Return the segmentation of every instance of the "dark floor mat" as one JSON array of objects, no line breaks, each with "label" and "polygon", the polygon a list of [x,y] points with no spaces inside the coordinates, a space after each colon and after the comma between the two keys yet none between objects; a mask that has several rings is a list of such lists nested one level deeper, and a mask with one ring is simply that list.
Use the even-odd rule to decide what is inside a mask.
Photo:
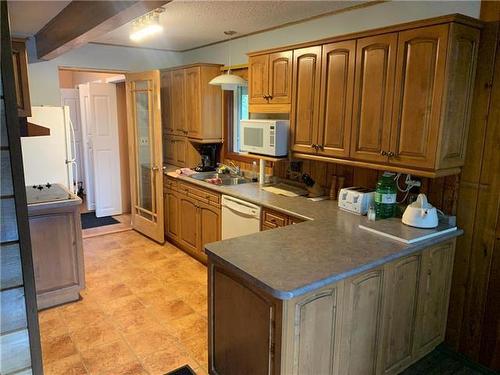
[{"label": "dark floor mat", "polygon": [[95,216],[95,212],[87,212],[89,213],[85,213],[81,214],[81,221],[82,229],[87,229],[92,228],[109,225],[116,224],[120,223],[119,222],[119,221],[110,216],[105,217],[101,217],[99,218]]},{"label": "dark floor mat", "polygon": [[164,375],[196,375],[194,371],[191,369],[189,365],[185,365],[181,367],[166,374]]}]

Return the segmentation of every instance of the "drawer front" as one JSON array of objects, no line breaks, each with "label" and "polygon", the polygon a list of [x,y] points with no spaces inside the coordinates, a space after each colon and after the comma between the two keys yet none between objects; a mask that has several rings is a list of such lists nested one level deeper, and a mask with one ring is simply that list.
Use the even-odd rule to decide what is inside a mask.
[{"label": "drawer front", "polygon": [[268,210],[264,210],[263,213],[263,226],[274,228],[286,226],[288,222],[288,216],[284,214],[279,213],[275,211]]},{"label": "drawer front", "polygon": [[183,182],[179,182],[179,191],[193,198],[205,203],[215,206],[220,207],[220,194]]},{"label": "drawer front", "polygon": [[166,190],[172,190],[177,191],[178,189],[178,184],[177,180],[171,177],[166,177],[164,180],[164,192],[166,192]]}]

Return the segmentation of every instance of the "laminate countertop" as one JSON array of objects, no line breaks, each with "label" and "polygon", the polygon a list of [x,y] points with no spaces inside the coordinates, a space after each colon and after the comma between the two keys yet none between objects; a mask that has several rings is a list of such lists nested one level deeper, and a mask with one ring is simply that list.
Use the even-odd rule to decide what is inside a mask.
[{"label": "laminate countertop", "polygon": [[227,186],[218,186],[184,176],[179,176],[174,173],[175,167],[167,166],[165,173],[170,176],[197,185],[293,216],[308,220],[297,224],[212,243],[205,245],[205,251],[209,258],[235,272],[240,276],[278,299],[290,299],[376,267],[425,248],[461,235],[463,231],[459,230],[409,245],[360,229],[359,225],[367,222],[366,216],[360,216],[339,210],[336,201],[326,201],[314,202],[304,197],[285,197],[261,190],[260,185],[255,183]]}]

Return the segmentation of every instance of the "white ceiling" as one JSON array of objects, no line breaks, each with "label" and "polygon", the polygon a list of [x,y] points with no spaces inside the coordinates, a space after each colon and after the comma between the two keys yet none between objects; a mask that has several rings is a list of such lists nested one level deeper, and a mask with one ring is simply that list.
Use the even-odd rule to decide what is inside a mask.
[{"label": "white ceiling", "polygon": [[11,24],[11,33],[13,36],[26,37],[34,35],[64,8],[71,2],[69,1],[27,1],[15,0],[8,2],[9,15]]},{"label": "white ceiling", "polygon": [[[350,7],[369,0],[339,1],[320,0],[312,1],[278,0],[256,0],[252,1],[232,0],[227,1],[207,0],[193,1],[176,0],[164,6],[165,10],[160,16],[160,21],[164,27],[163,32],[140,42],[132,42],[129,38],[132,21],[98,38],[94,42],[107,44],[154,48],[181,51],[228,39],[222,32],[228,30],[233,30],[237,32],[236,37],[265,30]],[[71,1],[34,1],[14,0],[8,2],[11,25],[11,32],[13,36],[25,37],[34,35],[64,8]]]},{"label": "white ceiling", "polygon": [[110,44],[145,47],[181,51],[198,47],[227,39],[223,32],[227,30],[235,30],[238,36],[256,32],[353,6],[366,1],[260,1],[189,1],[175,0],[164,6],[165,12],[160,15],[160,21],[164,27],[163,32],[140,42],[133,42],[129,39],[132,23],[126,24],[98,38],[95,42]]}]

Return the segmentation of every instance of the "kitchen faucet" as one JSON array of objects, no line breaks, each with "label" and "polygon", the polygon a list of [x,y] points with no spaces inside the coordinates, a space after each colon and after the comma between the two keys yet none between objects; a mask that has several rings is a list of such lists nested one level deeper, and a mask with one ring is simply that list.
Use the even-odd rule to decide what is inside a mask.
[{"label": "kitchen faucet", "polygon": [[233,163],[235,162],[229,161],[229,165],[223,163],[219,163],[217,164],[218,168],[218,173],[220,173],[220,170],[224,168],[224,167],[228,169],[230,172],[231,173],[236,175],[241,176],[241,168]]}]

